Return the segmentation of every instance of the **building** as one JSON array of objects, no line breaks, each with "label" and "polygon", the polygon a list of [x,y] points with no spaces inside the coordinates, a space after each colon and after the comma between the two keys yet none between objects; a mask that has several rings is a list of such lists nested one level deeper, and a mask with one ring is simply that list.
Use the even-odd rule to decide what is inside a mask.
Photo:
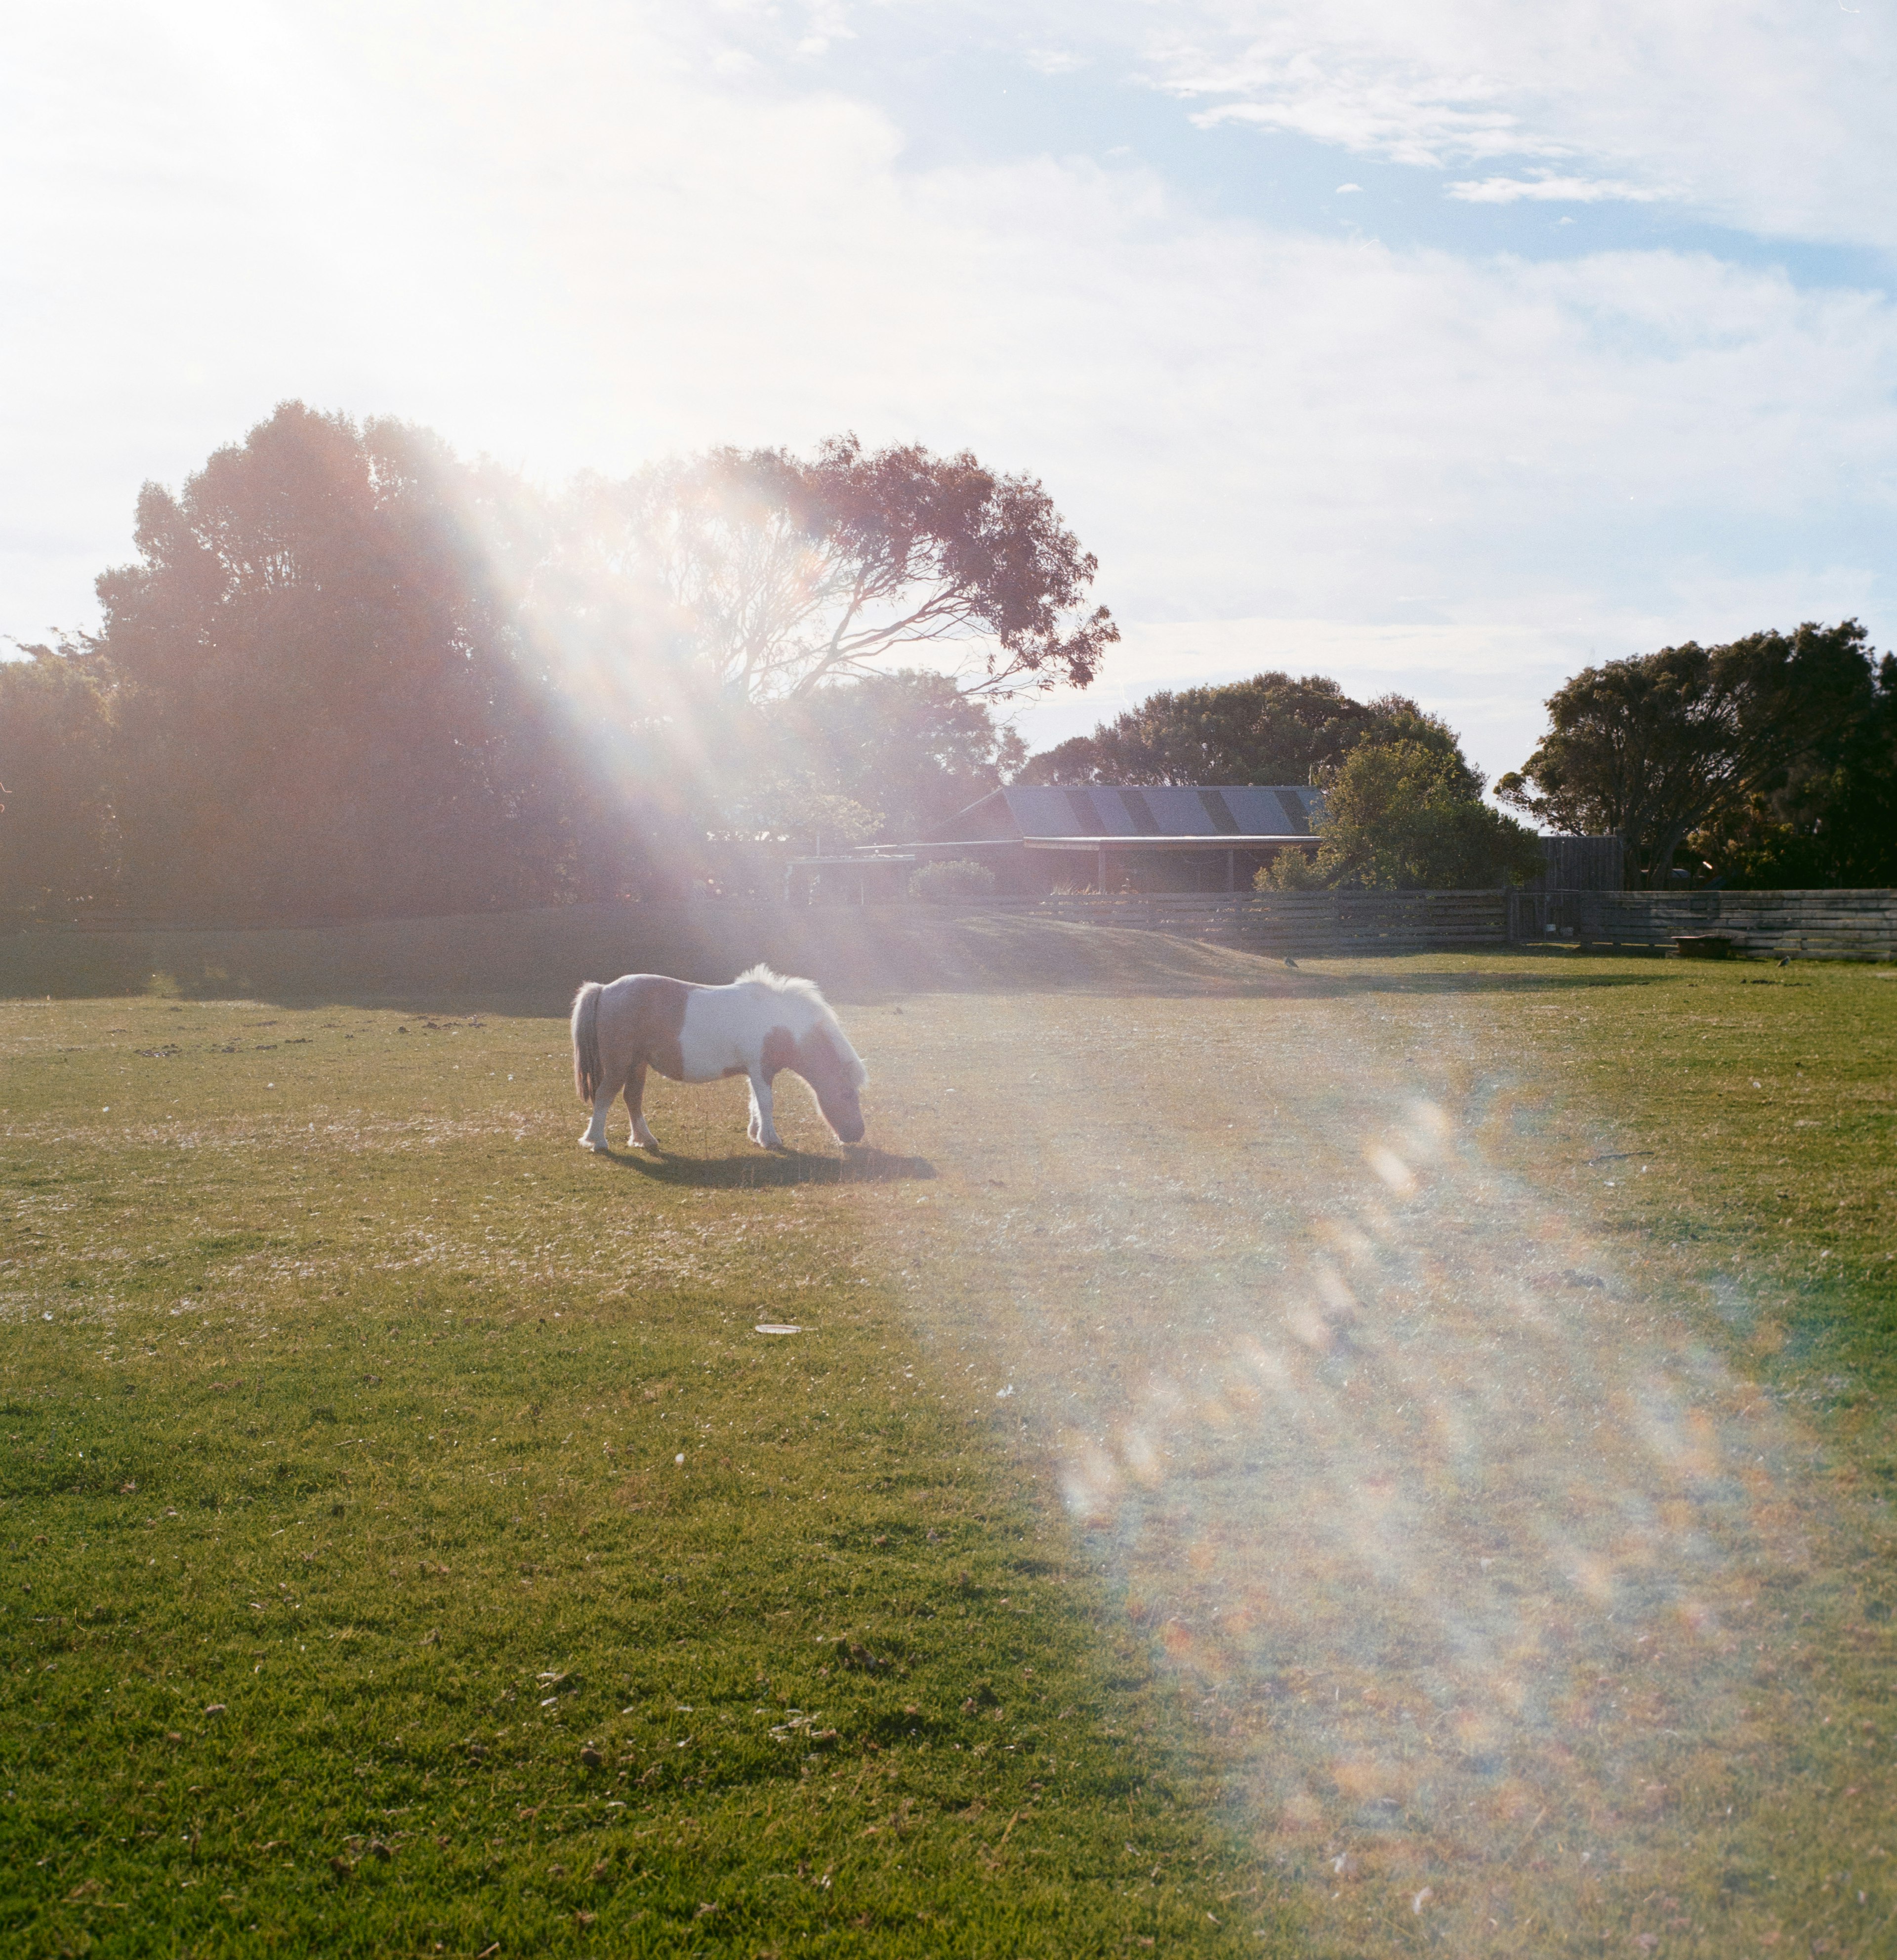
[{"label": "building", "polygon": [[1039,896],[1054,889],[1213,892],[1250,889],[1255,872],[1282,849],[1314,849],[1314,822],[1322,810],[1322,792],[1307,786],[1012,787],[997,790],[959,813],[925,839],[861,853],[866,859],[901,853],[916,860],[969,859],[992,867],[1002,894]]}]

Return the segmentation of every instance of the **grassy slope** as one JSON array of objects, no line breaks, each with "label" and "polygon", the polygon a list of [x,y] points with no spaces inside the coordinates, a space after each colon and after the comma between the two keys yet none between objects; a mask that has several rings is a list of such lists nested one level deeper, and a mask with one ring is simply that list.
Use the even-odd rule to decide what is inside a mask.
[{"label": "grassy slope", "polygon": [[945,988],[1091,985],[1108,991],[1258,985],[1258,961],[1133,929],[1104,931],[1003,914],[954,915],[912,904],[848,910],[717,905],[597,904],[513,915],[475,915],[307,928],[0,934],[0,998],[83,998],[154,991],[176,997],[365,1002],[564,1013],[578,979],[645,970],[720,982],[757,960],[815,978],[839,1000],[854,1001]]},{"label": "grassy slope", "polygon": [[[1193,1799],[1193,1758],[1128,1739],[1166,1713],[1141,1643],[1099,1624],[1100,1592],[1040,1494],[964,1408],[949,1409],[862,1249],[858,1203],[910,1204],[919,1165],[871,1159],[872,1185],[762,1182],[729,1092],[691,1106],[706,1158],[678,1183],[580,1153],[558,1028],[535,1020],[434,1025],[378,1013],[132,1002],[25,1005],[5,1010],[5,1352],[3,1904],[12,1951],[531,1950],[1085,1952],[1145,1938],[1215,1947],[1244,1879]],[[758,1337],[754,1322],[812,1322],[802,1336]],[[793,1179],[836,1171],[831,1159],[790,1165]]]},{"label": "grassy slope", "polygon": [[[479,1951],[612,1934],[615,1951],[675,1946],[1022,1952],[1254,1940],[1265,1894],[1204,1817],[1218,1789],[1321,1927],[1332,1859],[1352,1856],[1348,1804],[1285,1836],[1255,1787],[1259,1757],[1298,1743],[1207,1669],[1136,1590],[1203,1539],[1131,1561],[1062,1524],[1044,1480],[1057,1411],[1001,1429],[961,1394],[964,1351],[1009,1358],[987,1300],[1048,1279],[1040,1247],[990,1227],[1011,1179],[1061,1195],[1040,1137],[1006,1128],[1037,1045],[1075,1032],[1123,1061],[1222,1017],[1222,1068],[1283,1041],[1286,1014],[1333,1037],[1400,1023],[1415,1045],[1474,1023],[1529,1083],[1552,1188],[1606,1238],[1681,1249],[1654,1278],[1832,1445],[1845,1508],[1886,1477],[1892,983],[1857,969],[1718,972],[1533,960],[1341,965],[1288,985],[1237,956],[1107,934],[1138,950],[1135,998],[1018,998],[862,1009],[877,1134],[928,1155],[872,1157],[847,1185],[825,1159],[760,1170],[732,1108],[703,1093],[665,1105],[660,1134],[686,1154],[656,1174],[581,1159],[559,1086],[558,1029],[528,1019],[397,1034],[387,1013],[99,1002],[6,1010],[6,1175],[19,1200],[1,1281],[20,1328],[8,1357],[6,1830],[15,1837],[8,1922],[37,1946],[310,1938]],[[1876,1951],[1836,1869],[1848,1853],[1860,1889],[1890,1816],[1887,1777],[1845,1824],[1822,1802],[1888,1693],[1888,1589],[1873,1572],[1819,1607],[1849,1628],[1822,1733],[1801,1689],[1753,1751],[1752,1807],[1791,1795],[1792,1842],[1746,1921]],[[1733,1856],[1726,1847],[1642,1919],[1616,1895],[1569,1928],[1715,1952]],[[1314,1937],[1345,1951],[1399,1951],[1431,1936],[1392,1865],[1390,1903]],[[1126,1254],[1067,1243],[1058,1289],[1125,1287]],[[1139,1118],[1161,1144],[1209,1115],[1188,1083]],[[987,1040],[978,1097],[927,1064],[948,1040]],[[1073,1094],[1074,1125],[1118,1160],[1123,1115]],[[1000,985],[1022,949],[961,941],[968,977]],[[1595,1157],[1639,1150],[1650,1174],[1611,1201]],[[744,1329],[779,1313],[817,1331],[775,1344]],[[1304,1696],[1327,1678],[1307,1630]],[[854,1666],[840,1637],[895,1666]],[[882,951],[858,983],[892,985]]]}]

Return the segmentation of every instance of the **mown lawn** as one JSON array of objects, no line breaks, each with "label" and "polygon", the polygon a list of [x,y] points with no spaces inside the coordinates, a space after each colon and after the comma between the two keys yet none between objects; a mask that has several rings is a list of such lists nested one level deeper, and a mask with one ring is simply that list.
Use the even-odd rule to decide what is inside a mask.
[{"label": "mown lawn", "polygon": [[580,1153],[561,1024],[538,1016],[247,1004],[122,998],[0,1007],[5,1498],[5,1919],[21,1949],[618,1951],[1549,1952],[1885,1952],[1893,1939],[1890,1338],[1897,1311],[1897,981],[1865,968],[1708,969],[1549,954],[1276,966],[1197,950],[1120,994],[1108,985],[880,996],[844,1013],[871,1066],[872,1151],[844,1158],[791,1095],[800,1156],[766,1160],[742,1142],[742,1090],[661,1093],[660,1163]]},{"label": "mown lawn", "polygon": [[1192,1750],[1162,1749],[1169,1701],[1139,1637],[1102,1620],[1104,1590],[1045,1495],[920,1354],[886,1278],[865,1255],[857,1205],[907,1206],[936,1187],[926,1163],[866,1156],[840,1186],[837,1155],[775,1161],[749,1151],[729,1093],[688,1106],[701,1155],[659,1177],[580,1152],[561,1027],[542,1020],[113,1000],[2,1008],[5,1331],[0,1922],[10,1952],[1082,1952],[1255,1944],[1260,1886],[1198,1798]]},{"label": "mown lawn", "polygon": [[1897,1949],[1892,1354],[1897,1281],[1897,985],[1887,969],[1735,967],[1527,955],[1321,964],[1221,996],[1190,984],[1120,999],[960,996],[910,1004],[875,1039],[944,1160],[964,1169],[952,1204],[907,1214],[885,1259],[906,1262],[917,1324],[1041,1437],[1126,1615],[1165,1658],[1225,1789],[1222,1809],[1299,1915],[1296,1951],[1730,1954],[1797,1944],[1866,1955]]}]

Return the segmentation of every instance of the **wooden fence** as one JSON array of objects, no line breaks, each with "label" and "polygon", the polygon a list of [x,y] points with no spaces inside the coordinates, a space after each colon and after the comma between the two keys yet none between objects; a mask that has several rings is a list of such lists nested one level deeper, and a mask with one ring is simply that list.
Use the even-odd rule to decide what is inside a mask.
[{"label": "wooden fence", "polygon": [[1881,890],[1681,893],[1602,891],[1485,891],[1429,892],[1352,892],[1125,895],[1057,894],[1042,899],[992,899],[969,910],[1014,912],[1069,922],[1160,931],[1279,955],[1305,956],[1470,950],[1557,940],[1610,947],[1669,948],[1683,934],[1729,934],[1741,953],[1862,959],[1897,959],[1897,892]]},{"label": "wooden fence", "polygon": [[1500,947],[1507,942],[1508,894],[1493,890],[1477,892],[1090,894],[1056,894],[1044,899],[987,900],[967,909],[1028,914],[1063,922],[1159,931],[1281,956],[1392,953]]},{"label": "wooden fence", "polygon": [[1897,959],[1897,890],[1858,889],[1699,892],[1512,892],[1508,895],[1510,937],[1520,943],[1559,937],[1595,945],[1667,947],[1683,934],[1717,934],[1731,937],[1741,953],[1759,956],[1789,953],[1798,957],[1869,959]]}]

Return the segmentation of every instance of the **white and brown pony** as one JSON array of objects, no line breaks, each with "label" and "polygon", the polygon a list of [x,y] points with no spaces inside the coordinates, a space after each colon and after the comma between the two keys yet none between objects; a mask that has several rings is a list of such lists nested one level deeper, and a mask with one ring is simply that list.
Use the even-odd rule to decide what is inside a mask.
[{"label": "white and brown pony", "polygon": [[700,985],[654,975],[629,975],[605,985],[590,981],[579,988],[570,1017],[576,1087],[593,1115],[579,1142],[596,1152],[607,1150],[606,1118],[622,1089],[631,1118],[631,1144],[655,1150],[658,1147],[642,1113],[643,1090],[648,1067],[672,1080],[698,1083],[744,1074],[751,1088],[750,1138],[766,1149],[782,1147],[773,1122],[772,1080],[786,1069],[805,1080],[834,1134],[844,1144],[860,1142],[866,1131],[858,1094],[868,1074],[818,988],[809,980],[781,976],[760,964],[727,986]]}]

